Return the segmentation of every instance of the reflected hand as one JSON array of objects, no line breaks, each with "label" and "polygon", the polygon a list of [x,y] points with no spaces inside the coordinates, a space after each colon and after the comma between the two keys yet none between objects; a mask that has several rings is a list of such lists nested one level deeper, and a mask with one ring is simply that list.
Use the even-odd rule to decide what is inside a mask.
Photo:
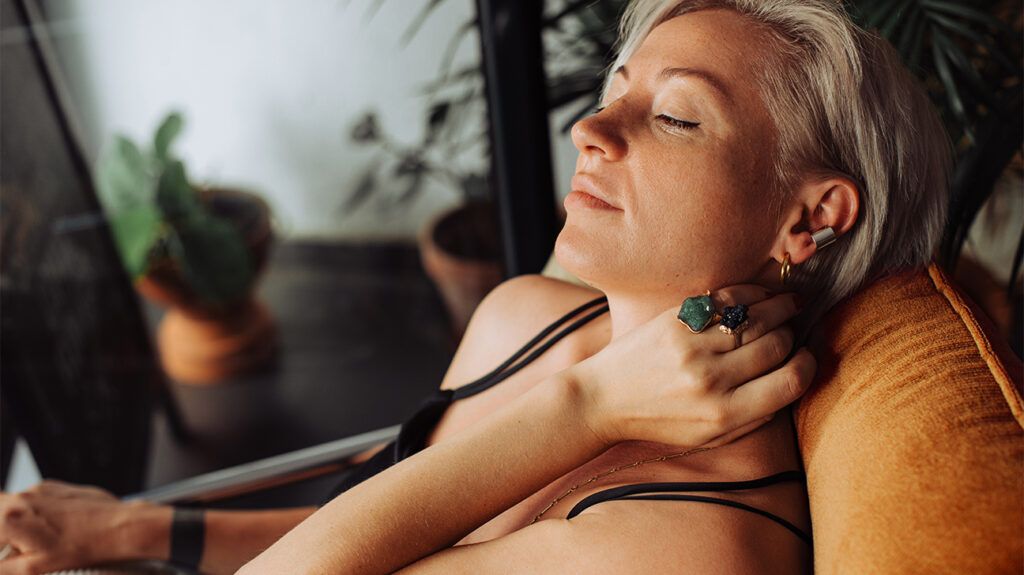
[{"label": "reflected hand", "polygon": [[133,519],[157,506],[141,502],[124,503],[111,493],[96,487],[78,486],[51,480],[47,480],[25,491],[15,494],[0,492],[0,547],[10,545],[14,550],[0,561],[0,571],[6,575],[36,574],[115,561],[142,558],[144,550],[132,547],[138,540],[138,533],[132,533]]},{"label": "reflected hand", "polygon": [[785,362],[793,347],[793,332],[784,324],[798,313],[795,294],[769,295],[764,288],[753,285],[739,285],[719,290],[711,295],[718,309],[740,303],[749,305],[749,323],[736,340],[713,326],[695,335],[677,320],[678,306],[666,311],[609,344],[598,353],[569,369],[570,376],[579,382],[589,428],[606,444],[635,440],[691,447],[723,445],[757,428],[771,419],[775,412],[797,399],[809,387],[817,367],[813,356],[804,348]]}]

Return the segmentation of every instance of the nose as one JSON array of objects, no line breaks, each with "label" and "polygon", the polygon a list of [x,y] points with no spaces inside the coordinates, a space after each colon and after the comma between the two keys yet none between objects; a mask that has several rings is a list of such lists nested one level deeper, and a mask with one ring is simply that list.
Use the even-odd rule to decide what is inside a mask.
[{"label": "nose", "polygon": [[571,130],[571,137],[574,144],[582,155],[602,157],[605,161],[615,161],[620,159],[626,154],[626,142],[617,123],[614,113],[609,107],[599,112],[585,117],[574,124]]}]

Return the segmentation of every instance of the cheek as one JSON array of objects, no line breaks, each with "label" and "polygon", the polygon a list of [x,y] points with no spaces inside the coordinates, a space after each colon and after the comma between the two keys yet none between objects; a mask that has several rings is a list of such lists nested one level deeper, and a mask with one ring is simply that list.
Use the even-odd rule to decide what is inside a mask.
[{"label": "cheek", "polygon": [[642,172],[644,178],[636,183],[644,189],[639,190],[635,245],[644,246],[641,257],[643,265],[665,270],[673,278],[689,278],[715,285],[719,282],[745,276],[744,270],[753,271],[767,253],[772,232],[766,218],[767,206],[766,196],[757,189],[758,183],[751,175],[751,157],[741,154],[690,156],[693,161],[649,167]]},{"label": "cheek", "polygon": [[720,236],[719,231],[734,218],[736,210],[746,205],[745,182],[734,177],[735,172],[728,159],[719,154],[691,154],[686,154],[685,161],[666,161],[640,169],[637,212],[637,218],[643,220],[638,229],[650,231],[668,245],[698,241],[702,243]]}]

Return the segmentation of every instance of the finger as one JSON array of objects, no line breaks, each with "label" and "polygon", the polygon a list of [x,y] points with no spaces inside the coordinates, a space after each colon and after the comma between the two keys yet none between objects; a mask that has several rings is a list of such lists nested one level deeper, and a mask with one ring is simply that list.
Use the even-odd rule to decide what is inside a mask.
[{"label": "finger", "polygon": [[734,306],[740,303],[747,305],[751,305],[764,300],[771,296],[766,288],[755,284],[738,284],[712,291],[711,297],[717,309],[721,310],[724,306]]},{"label": "finger", "polygon": [[11,544],[18,549],[23,551],[41,548],[54,538],[53,527],[39,517],[31,507],[17,504],[13,505],[6,505],[0,512],[0,541]]},{"label": "finger", "polygon": [[747,322],[737,338],[733,335],[724,334],[716,329],[701,334],[708,342],[710,348],[721,353],[727,353],[738,349],[770,332],[795,316],[799,311],[796,293],[783,293],[750,305]]},{"label": "finger", "polygon": [[32,509],[24,500],[23,496],[7,497],[0,505],[0,536],[4,542],[8,542],[14,539],[14,533],[19,532],[28,523],[32,521],[34,515]]},{"label": "finger", "polygon": [[51,558],[37,554],[23,554],[4,560],[2,572],[5,575],[34,575],[51,572],[61,568],[60,564],[56,562]]},{"label": "finger", "polygon": [[26,492],[50,496],[65,495],[70,492],[73,492],[81,488],[73,484],[53,479],[46,479],[24,490]]},{"label": "finger", "polygon": [[64,490],[75,487],[75,485],[56,479],[45,479],[27,489],[27,491],[34,491],[40,493],[49,493]]},{"label": "finger", "polygon": [[773,330],[768,334],[725,354],[708,359],[709,364],[717,375],[712,382],[715,387],[724,391],[746,383],[771,371],[781,365],[792,352],[794,337],[792,330],[784,325]]},{"label": "finger", "polygon": [[788,362],[770,373],[737,387],[730,392],[726,410],[727,419],[738,427],[768,416],[796,400],[808,389],[813,380],[817,365],[815,359],[805,348],[801,348]]}]

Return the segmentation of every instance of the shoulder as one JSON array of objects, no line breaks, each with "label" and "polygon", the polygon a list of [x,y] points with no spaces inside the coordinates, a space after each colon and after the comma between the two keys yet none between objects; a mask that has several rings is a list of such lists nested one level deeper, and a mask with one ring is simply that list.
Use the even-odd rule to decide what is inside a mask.
[{"label": "shoulder", "polygon": [[409,573],[504,573],[510,564],[526,573],[558,573],[573,572],[598,574],[641,573],[789,573],[803,571],[799,547],[792,545],[773,546],[774,537],[757,537],[758,530],[744,524],[758,519],[729,513],[732,509],[684,502],[648,501],[614,501],[603,503],[604,509],[585,512],[572,520],[554,519],[539,522],[510,534],[487,542],[450,548],[409,567]]},{"label": "shoulder", "polygon": [[477,308],[467,330],[467,335],[475,328],[485,328],[497,321],[506,324],[510,321],[524,329],[544,327],[572,308],[602,295],[601,291],[537,274],[530,274],[516,277],[505,281],[490,292]]},{"label": "shoulder", "polygon": [[516,277],[503,282],[489,293],[475,310],[444,381],[442,388],[454,387],[477,378],[490,371],[501,361],[509,356],[551,323],[578,306],[602,295],[599,291],[541,275],[531,274]]}]

